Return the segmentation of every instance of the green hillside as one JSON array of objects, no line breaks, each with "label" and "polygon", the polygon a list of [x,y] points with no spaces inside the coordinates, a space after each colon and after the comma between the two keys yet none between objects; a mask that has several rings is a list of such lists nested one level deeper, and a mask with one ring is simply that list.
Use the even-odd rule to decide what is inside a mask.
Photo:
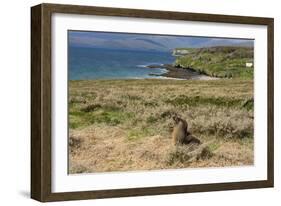
[{"label": "green hillside", "polygon": [[200,72],[207,75],[215,77],[228,78],[233,78],[252,79],[253,75],[254,65],[247,67],[245,63],[253,63],[253,47],[229,47],[219,46],[221,47],[199,48],[178,48],[174,51],[186,50],[187,54],[177,56],[174,65],[177,67],[186,68],[190,68]]}]

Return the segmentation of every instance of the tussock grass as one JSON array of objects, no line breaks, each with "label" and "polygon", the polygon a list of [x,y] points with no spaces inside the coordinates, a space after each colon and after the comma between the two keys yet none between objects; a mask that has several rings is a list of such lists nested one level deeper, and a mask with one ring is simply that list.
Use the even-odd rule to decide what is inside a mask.
[{"label": "tussock grass", "polygon": [[[69,115],[70,137],[70,162],[69,169],[70,173],[139,170],[161,169],[166,168],[209,167],[245,165],[253,164],[253,113],[254,109],[253,92],[253,81],[233,79],[229,80],[201,81],[202,80],[186,81],[150,79],[151,80],[105,80],[83,81],[70,81],[69,88]],[[177,114],[188,121],[188,126],[193,135],[200,139],[203,144],[199,146],[188,146],[176,147],[172,144],[171,133],[173,126],[172,115]]]},{"label": "tussock grass", "polygon": [[239,99],[220,97],[215,98],[211,97],[204,97],[196,96],[192,97],[184,95],[181,95],[173,99],[168,99],[164,102],[171,104],[175,106],[187,105],[192,106],[212,105],[219,107],[244,107],[250,110],[251,109],[253,109],[253,105],[250,100]]}]

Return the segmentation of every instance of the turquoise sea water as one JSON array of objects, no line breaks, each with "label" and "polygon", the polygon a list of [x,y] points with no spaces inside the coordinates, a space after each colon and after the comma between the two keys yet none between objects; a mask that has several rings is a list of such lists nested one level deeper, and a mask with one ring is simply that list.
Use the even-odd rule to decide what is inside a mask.
[{"label": "turquoise sea water", "polygon": [[162,68],[149,68],[145,67],[146,65],[161,64],[172,64],[175,59],[170,52],[139,51],[115,50],[92,48],[73,47],[69,47],[68,54],[68,74],[70,80],[80,80],[87,79],[85,80],[96,79],[127,79],[150,78],[157,78],[157,76],[150,75],[152,74],[160,75],[166,72],[166,70]]}]

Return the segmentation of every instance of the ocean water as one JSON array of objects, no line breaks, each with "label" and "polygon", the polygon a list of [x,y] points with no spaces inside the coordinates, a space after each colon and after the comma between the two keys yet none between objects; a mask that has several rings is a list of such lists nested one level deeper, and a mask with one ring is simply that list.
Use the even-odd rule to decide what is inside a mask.
[{"label": "ocean water", "polygon": [[115,50],[93,48],[89,48],[69,47],[68,56],[68,74],[70,80],[74,80],[107,79],[131,79],[154,78],[162,78],[159,76],[154,76],[150,74],[160,75],[166,72],[166,70],[162,68],[148,68],[144,66],[150,65],[171,64],[174,62],[175,58],[170,52],[139,51]]}]

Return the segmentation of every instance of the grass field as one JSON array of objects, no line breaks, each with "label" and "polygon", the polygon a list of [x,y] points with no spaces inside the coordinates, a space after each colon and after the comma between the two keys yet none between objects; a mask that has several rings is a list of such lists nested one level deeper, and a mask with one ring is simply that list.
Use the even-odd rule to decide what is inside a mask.
[{"label": "grass field", "polygon": [[[69,155],[69,173],[83,173],[113,171],[145,170],[172,168],[215,167],[249,165],[253,164],[254,157],[253,148],[253,80],[230,79],[205,81],[201,80],[171,80],[152,79],[148,80],[97,80],[69,81]],[[171,133],[173,125],[171,116],[175,112],[187,120],[191,133],[203,142],[200,146],[189,145],[183,146],[176,146],[172,145]]]}]

